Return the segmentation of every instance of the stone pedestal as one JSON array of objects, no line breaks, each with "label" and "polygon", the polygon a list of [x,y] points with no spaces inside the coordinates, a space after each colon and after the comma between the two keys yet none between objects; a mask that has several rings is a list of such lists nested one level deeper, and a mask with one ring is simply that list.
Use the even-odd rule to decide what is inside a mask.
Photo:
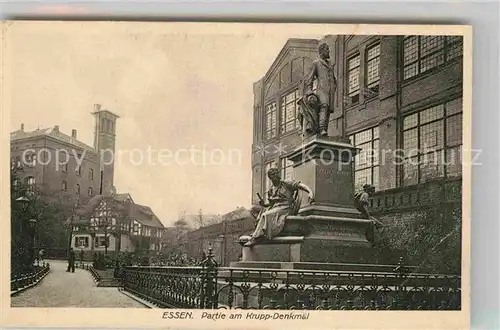
[{"label": "stone pedestal", "polygon": [[346,141],[329,138],[311,138],[287,156],[294,162],[294,179],[308,185],[315,193],[315,202],[311,204],[303,197],[301,207],[298,215],[286,217],[283,229],[278,235],[267,241],[261,241],[250,247],[243,246],[250,237],[240,237],[240,243],[243,249],[241,262],[230,264],[234,267],[250,267],[260,265],[264,268],[279,264],[284,267],[291,267],[298,263],[306,263],[313,268],[321,264],[396,264],[400,256],[385,249],[373,248],[366,238],[366,232],[372,225],[370,220],[360,218],[361,214],[354,208],[354,183],[353,160],[358,150]]},{"label": "stone pedestal", "polygon": [[294,162],[294,179],[308,185],[315,193],[315,201],[314,205],[307,205],[307,201],[303,201],[303,206],[300,212],[301,215],[307,215],[311,214],[320,215],[353,217],[359,217],[359,213],[353,207],[353,203],[354,193],[353,189],[354,183],[354,174],[352,166],[354,158],[359,149],[354,147],[346,141],[335,139],[324,137],[326,138],[314,138],[304,143],[289,154],[287,158]]}]

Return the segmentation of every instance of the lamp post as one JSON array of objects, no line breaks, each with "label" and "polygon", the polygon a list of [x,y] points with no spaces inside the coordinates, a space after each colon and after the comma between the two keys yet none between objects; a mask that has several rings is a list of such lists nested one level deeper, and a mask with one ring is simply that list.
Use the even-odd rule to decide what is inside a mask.
[{"label": "lamp post", "polygon": [[36,257],[35,245],[35,241],[37,225],[37,220],[35,219],[30,219],[29,221],[30,225],[31,241],[32,262],[32,265],[34,265]]},{"label": "lamp post", "polygon": [[222,234],[218,236],[220,245],[220,264],[223,265],[225,264],[226,243],[225,236],[226,235]]},{"label": "lamp post", "polygon": [[[28,197],[24,196],[19,197],[14,200],[20,205],[20,212],[19,216],[21,221],[19,221],[19,230],[20,244],[25,245],[26,249],[24,253],[22,251],[25,249],[20,249],[21,253],[18,257],[21,257],[20,263],[21,262],[20,266],[23,268],[29,265],[28,261],[29,259],[32,267],[33,262],[32,255],[33,251],[31,251],[33,245],[32,231],[30,230],[29,234],[30,234],[29,238],[31,238],[29,243],[24,240],[28,240],[28,234],[27,230],[32,228],[26,228],[25,219],[29,217],[27,216],[29,208],[31,201]],[[31,219],[29,222],[30,226],[32,222]],[[29,254],[31,253],[31,257]]]}]

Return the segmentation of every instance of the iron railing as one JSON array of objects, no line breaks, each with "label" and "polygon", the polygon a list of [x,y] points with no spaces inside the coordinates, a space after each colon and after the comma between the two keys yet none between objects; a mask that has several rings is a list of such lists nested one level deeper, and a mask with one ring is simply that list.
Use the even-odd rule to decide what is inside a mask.
[{"label": "iron railing", "polygon": [[50,270],[50,265],[44,262],[41,266],[36,266],[33,271],[16,276],[11,279],[11,294],[15,294],[29,287],[34,285],[47,275]]},{"label": "iron railing", "polygon": [[411,273],[401,264],[391,272],[363,272],[296,270],[284,270],[233,268],[219,268],[211,252],[200,267],[126,267],[123,273],[123,289],[147,300],[161,308],[175,308],[212,309],[216,308],[235,309],[281,309],[336,310],[460,310],[461,303],[460,277],[451,275],[419,274]]}]

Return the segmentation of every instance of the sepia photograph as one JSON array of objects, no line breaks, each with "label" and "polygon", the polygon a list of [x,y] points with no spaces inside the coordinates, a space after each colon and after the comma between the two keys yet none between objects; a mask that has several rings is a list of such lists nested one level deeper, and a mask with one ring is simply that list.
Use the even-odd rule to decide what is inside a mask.
[{"label": "sepia photograph", "polygon": [[155,321],[183,320],[303,321],[313,318],[313,312],[358,311],[468,311],[468,262],[468,223],[470,166],[479,155],[470,149],[470,98],[469,93],[470,56],[465,47],[470,30],[462,26],[420,26],[345,26],[304,24],[202,23],[38,22],[4,22],[2,113],[10,138],[4,147],[3,205],[10,205],[10,230],[4,230],[9,247],[3,252],[5,271],[10,270],[10,310],[73,308],[82,309],[111,308],[125,316],[138,310],[156,310]]}]

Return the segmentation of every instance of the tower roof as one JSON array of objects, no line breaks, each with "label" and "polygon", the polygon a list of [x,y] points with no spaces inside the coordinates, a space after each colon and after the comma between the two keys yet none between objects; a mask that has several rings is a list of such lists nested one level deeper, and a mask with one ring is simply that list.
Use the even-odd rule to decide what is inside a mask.
[{"label": "tower roof", "polygon": [[121,118],[118,115],[106,109],[103,109],[101,105],[99,104],[95,104],[94,107],[94,111],[90,113],[94,115],[102,113],[110,115],[116,118]]}]

